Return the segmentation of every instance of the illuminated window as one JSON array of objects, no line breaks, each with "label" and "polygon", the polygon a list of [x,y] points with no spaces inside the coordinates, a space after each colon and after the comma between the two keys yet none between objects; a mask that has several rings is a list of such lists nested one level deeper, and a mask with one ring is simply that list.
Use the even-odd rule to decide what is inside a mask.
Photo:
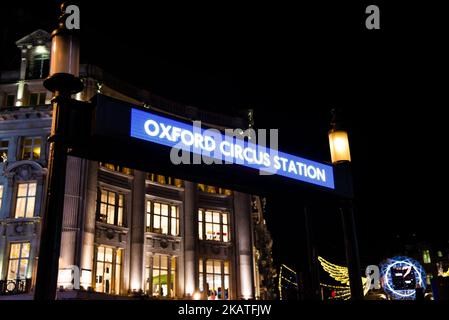
[{"label": "illuminated window", "polygon": [[44,92],[40,92],[42,93],[32,93],[30,94],[29,103],[30,106],[40,105],[44,105],[45,103],[46,97],[46,93]]},{"label": "illuminated window", "polygon": [[38,160],[40,157],[41,151],[41,147],[42,139],[39,137],[27,137],[23,139],[22,144],[22,152],[21,159],[24,160]]},{"label": "illuminated window", "polygon": [[98,202],[98,206],[97,210],[98,214],[98,221],[119,226],[123,226],[124,206],[124,195],[116,192],[100,189],[99,194],[100,194],[100,198]]},{"label": "illuminated window", "polygon": [[28,66],[27,75],[27,79],[42,79],[47,77],[49,72],[50,58],[50,54],[47,52],[43,53],[40,53],[35,55],[31,62]]},{"label": "illuminated window", "polygon": [[9,140],[0,140],[0,162],[6,162],[8,159],[8,154]]},{"label": "illuminated window", "polygon": [[170,185],[180,188],[183,187],[183,182],[181,179],[177,179],[169,176],[160,175],[152,173],[148,173],[147,176],[147,180],[154,182],[159,184]]},{"label": "illuminated window", "polygon": [[111,294],[120,294],[122,263],[122,249],[115,249],[111,247],[103,246],[98,246],[96,254],[96,269],[95,288],[96,292],[101,292]]},{"label": "illuminated window", "polygon": [[230,299],[230,272],[229,261],[209,259],[205,260],[201,259],[199,261],[199,289],[203,294],[206,293],[208,300],[226,300]]},{"label": "illuminated window", "polygon": [[35,203],[36,197],[36,191],[37,185],[34,181],[30,183],[19,183],[17,187],[17,194],[15,212],[15,218],[28,218],[34,216]]},{"label": "illuminated window", "polygon": [[183,181],[180,179],[176,179],[175,177],[174,181],[174,185],[179,188],[182,187],[183,187]]},{"label": "illuminated window", "polygon": [[27,272],[29,263],[30,253],[30,242],[24,242],[22,243],[12,243],[10,247],[9,263],[8,264],[7,280],[11,280],[26,279],[27,277]]},{"label": "illuminated window", "polygon": [[219,194],[225,195],[229,196],[232,195],[232,191],[228,189],[220,188],[219,189]]},{"label": "illuminated window", "polygon": [[162,184],[171,184],[169,183],[170,181],[170,177],[165,178],[167,177],[160,175],[158,175],[157,178],[157,183]]},{"label": "illuminated window", "polygon": [[175,236],[179,236],[179,210],[178,206],[147,200],[146,213],[146,231],[151,232],[163,234],[169,234]]},{"label": "illuminated window", "polygon": [[229,214],[225,212],[212,211],[200,209],[198,213],[199,231],[199,239],[204,240],[209,240],[226,242],[230,242],[229,225]]},{"label": "illuminated window", "polygon": [[426,264],[430,264],[431,262],[430,251],[428,250],[424,250],[423,253],[423,262]]},{"label": "illuminated window", "polygon": [[431,274],[427,274],[426,277],[426,283],[429,287],[431,284],[431,280],[433,279],[433,275]]},{"label": "illuminated window", "polygon": [[149,295],[156,297],[167,297],[174,298],[176,295],[176,275],[177,261],[176,257],[172,257],[165,255],[157,254],[153,256],[148,255],[146,258],[146,270],[145,268],[146,289]]},{"label": "illuminated window", "polygon": [[112,171],[117,172],[123,173],[128,175],[132,175],[132,170],[129,168],[113,164],[100,162],[100,166]]},{"label": "illuminated window", "polygon": [[232,191],[228,189],[218,187],[202,184],[197,184],[197,187],[199,191],[213,194],[218,194],[225,195],[229,196],[232,195]]}]

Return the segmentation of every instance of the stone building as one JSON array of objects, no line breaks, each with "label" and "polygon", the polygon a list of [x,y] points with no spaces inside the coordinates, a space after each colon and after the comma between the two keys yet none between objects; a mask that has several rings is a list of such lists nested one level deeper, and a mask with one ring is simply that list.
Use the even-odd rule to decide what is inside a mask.
[{"label": "stone building", "polygon": [[[246,299],[271,298],[268,277],[275,276],[271,271],[271,238],[267,230],[259,197],[219,187],[186,181],[152,172],[144,172],[112,164],[72,157],[68,157],[62,241],[59,265],[58,298],[122,298],[140,295],[156,298]],[[52,120],[51,95],[43,86],[43,80],[48,74],[50,54],[49,33],[38,30],[15,42],[21,53],[20,70],[0,72],[0,298],[32,297],[38,260],[41,218],[45,203],[49,135]],[[200,120],[215,128],[235,127],[244,128],[249,125],[246,119],[207,112],[197,108],[176,103],[124,83],[92,65],[80,65],[80,77],[84,84],[84,90],[76,95],[76,99],[86,101],[98,93],[140,105],[145,104],[151,109],[170,115]],[[72,266],[79,266],[81,289],[72,291]]]}]

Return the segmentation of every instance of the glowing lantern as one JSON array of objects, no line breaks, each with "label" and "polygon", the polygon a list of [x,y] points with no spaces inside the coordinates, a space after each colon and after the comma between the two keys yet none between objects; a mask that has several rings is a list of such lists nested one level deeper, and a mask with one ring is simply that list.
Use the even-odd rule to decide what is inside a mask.
[{"label": "glowing lantern", "polygon": [[349,143],[348,134],[346,131],[339,127],[339,123],[337,121],[335,108],[332,112],[333,114],[333,118],[331,124],[332,128],[328,133],[331,156],[332,163],[335,164],[341,162],[350,162],[351,160]]}]

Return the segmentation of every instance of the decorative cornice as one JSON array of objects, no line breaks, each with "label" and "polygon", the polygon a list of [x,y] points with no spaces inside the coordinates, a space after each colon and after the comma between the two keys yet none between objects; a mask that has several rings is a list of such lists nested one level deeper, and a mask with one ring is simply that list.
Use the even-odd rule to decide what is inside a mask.
[{"label": "decorative cornice", "polygon": [[50,34],[42,29],[39,29],[27,35],[17,41],[16,40],[16,45],[19,47],[30,45],[34,46],[39,45],[44,45],[50,42]]},{"label": "decorative cornice", "polygon": [[52,115],[52,105],[39,105],[41,106],[25,107],[13,107],[5,108],[0,110],[0,121],[10,121],[19,120],[21,121],[25,120],[40,119],[51,119]]}]

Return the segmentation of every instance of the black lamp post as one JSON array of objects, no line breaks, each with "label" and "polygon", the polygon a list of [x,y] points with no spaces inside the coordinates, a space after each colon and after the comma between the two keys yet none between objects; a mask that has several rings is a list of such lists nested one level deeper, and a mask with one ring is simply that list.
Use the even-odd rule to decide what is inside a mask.
[{"label": "black lamp post", "polygon": [[52,101],[53,113],[48,164],[47,193],[46,197],[45,210],[42,217],[41,237],[38,262],[35,292],[34,296],[35,300],[54,300],[56,296],[61,241],[66,173],[67,157],[67,145],[65,139],[69,122],[69,108],[71,100],[71,95],[81,91],[84,87],[78,77],[79,65],[79,49],[78,36],[74,31],[65,29],[65,9],[68,4],[64,3],[61,7],[62,12],[57,29],[53,31],[52,36],[50,75],[44,82],[44,86],[54,94]]},{"label": "black lamp post", "polygon": [[[364,296],[360,271],[360,262],[355,223],[354,216],[354,211],[353,198],[341,200],[339,209],[342,219],[345,245],[346,257],[349,275],[351,295],[351,300],[362,300]],[[353,190],[352,185],[351,160],[348,136],[347,131],[343,129],[342,123],[336,108],[332,110],[333,117],[331,123],[331,128],[329,132],[329,140],[332,162],[335,168],[345,173],[346,188],[353,194]]]}]

